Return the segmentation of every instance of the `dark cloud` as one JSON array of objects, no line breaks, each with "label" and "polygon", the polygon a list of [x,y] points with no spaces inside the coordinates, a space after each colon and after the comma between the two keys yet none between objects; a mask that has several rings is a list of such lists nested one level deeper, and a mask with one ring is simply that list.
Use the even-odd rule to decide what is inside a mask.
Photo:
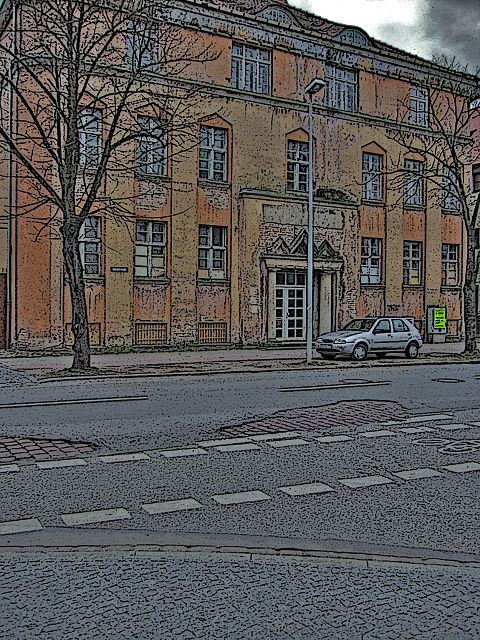
[{"label": "dark cloud", "polygon": [[432,43],[432,55],[439,55],[447,53],[454,55],[462,62],[468,63],[471,71],[475,71],[480,65],[480,0],[433,0],[425,3],[422,24],[423,30],[426,36]]},{"label": "dark cloud", "polygon": [[403,25],[393,24],[386,24],[381,27],[381,39],[416,53],[430,52],[428,57],[446,56],[450,57],[455,56],[461,65],[469,64],[469,71],[474,72],[480,67],[480,0],[422,0],[416,25],[407,28]]}]

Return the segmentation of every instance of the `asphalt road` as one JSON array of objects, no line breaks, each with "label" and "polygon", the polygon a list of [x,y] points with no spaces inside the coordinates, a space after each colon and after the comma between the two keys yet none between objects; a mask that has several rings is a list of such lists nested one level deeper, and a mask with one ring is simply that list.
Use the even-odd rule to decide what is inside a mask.
[{"label": "asphalt road", "polygon": [[[0,387],[0,435],[47,436],[91,441],[116,450],[128,450],[134,447],[150,447],[189,442],[193,439],[209,436],[219,428],[262,416],[268,416],[279,410],[323,405],[346,400],[379,400],[396,401],[409,410],[418,413],[480,408],[480,365],[444,365],[398,366],[320,371],[286,371],[281,373],[240,374],[143,378],[85,381],[66,381],[43,384],[35,383]],[[4,404],[39,403],[30,407],[5,408]],[[118,402],[100,402],[114,397]],[[368,386],[348,386],[356,382]],[[63,402],[57,406],[44,403]]]},{"label": "asphalt road", "polygon": [[[467,640],[480,637],[478,590],[480,494],[480,365],[455,365],[439,368],[432,365],[274,374],[203,376],[13,385],[0,388],[1,435],[56,436],[100,443],[99,453],[70,460],[66,466],[19,463],[16,469],[0,473],[0,637],[74,640],[96,638],[268,639],[333,638]],[[219,428],[282,411],[327,405],[345,400],[394,402],[406,409],[410,422],[359,424],[347,418],[330,427],[288,434],[252,436],[228,443]],[[332,554],[331,564],[263,557],[173,553],[141,556],[142,545],[175,545],[306,550]],[[440,567],[365,564],[346,566],[337,557],[341,555],[358,558],[436,559]],[[58,549],[94,547],[67,558]]]}]

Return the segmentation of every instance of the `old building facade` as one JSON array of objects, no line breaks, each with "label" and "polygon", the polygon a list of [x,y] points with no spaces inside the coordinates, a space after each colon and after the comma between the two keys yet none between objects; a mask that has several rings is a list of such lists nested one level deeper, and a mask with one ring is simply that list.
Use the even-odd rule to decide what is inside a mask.
[{"label": "old building facade", "polygon": [[[314,298],[315,334],[335,328],[358,316],[388,314],[412,317],[422,329],[427,305],[447,306],[449,339],[462,338],[463,225],[454,200],[438,196],[422,178],[423,158],[400,147],[391,130],[400,125],[415,135],[430,135],[429,90],[453,73],[373,40],[362,29],[335,24],[289,6],[285,0],[243,0],[239,2],[173,2],[171,17],[211,46],[218,55],[188,71],[181,81],[198,83],[208,100],[199,103],[196,123],[198,142],[175,159],[175,142],[168,139],[163,147],[145,139],[140,147],[131,146],[132,162],[137,159],[137,171],[125,176],[121,190],[131,195],[130,218],[122,223],[101,215],[89,217],[79,236],[84,270],[92,345],[148,346],[226,343],[236,345],[305,342],[308,154],[307,84],[315,77],[325,80],[325,90],[314,97],[314,105],[315,255]],[[34,235],[27,216],[15,216],[12,239],[10,346],[42,349],[71,343],[69,292],[63,271],[60,239],[52,233]],[[90,149],[102,144],[102,116],[85,126],[85,144]],[[141,112],[145,127],[155,126],[149,113]]]}]

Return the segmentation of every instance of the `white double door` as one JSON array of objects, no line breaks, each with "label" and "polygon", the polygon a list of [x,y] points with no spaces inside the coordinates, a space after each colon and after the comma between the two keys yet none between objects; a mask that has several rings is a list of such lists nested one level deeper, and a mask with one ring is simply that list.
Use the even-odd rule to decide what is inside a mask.
[{"label": "white double door", "polygon": [[294,341],[302,341],[306,339],[305,327],[306,309],[306,272],[296,271],[276,272],[275,320],[275,336],[277,340]]}]

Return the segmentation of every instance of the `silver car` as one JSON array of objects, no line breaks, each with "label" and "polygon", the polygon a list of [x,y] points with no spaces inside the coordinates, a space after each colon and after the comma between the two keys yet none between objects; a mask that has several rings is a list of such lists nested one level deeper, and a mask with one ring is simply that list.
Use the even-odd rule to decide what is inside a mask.
[{"label": "silver car", "polygon": [[416,358],[422,343],[421,335],[410,319],[398,317],[383,317],[381,318],[368,318],[352,320],[343,330],[323,334],[318,337],[316,344],[316,349],[324,359],[331,360],[340,355],[349,356],[352,360],[361,361],[365,359],[369,353],[373,353],[382,358],[390,352],[403,352],[407,358]]}]

